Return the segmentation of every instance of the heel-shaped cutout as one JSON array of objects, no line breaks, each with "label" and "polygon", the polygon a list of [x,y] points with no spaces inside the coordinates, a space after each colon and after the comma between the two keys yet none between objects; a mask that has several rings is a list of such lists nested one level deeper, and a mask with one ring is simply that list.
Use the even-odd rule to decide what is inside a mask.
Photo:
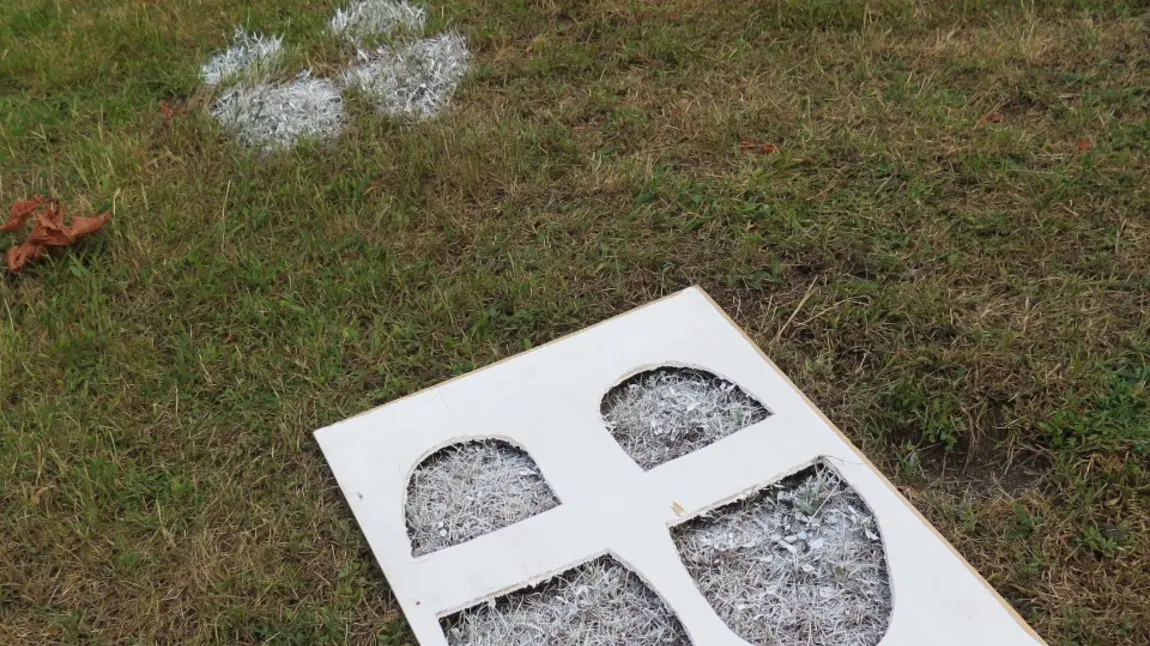
[{"label": "heel-shaped cutout", "polygon": [[559,502],[534,460],[523,450],[506,441],[492,439],[457,443],[438,450],[422,461],[412,474],[407,490],[405,514],[413,556],[420,556],[488,534],[556,507]]},{"label": "heel-shaped cutout", "polygon": [[877,523],[864,501],[831,469],[821,463],[771,485],[744,500],[732,503],[672,528],[672,536],[684,564],[708,602],[733,632],[750,643],[786,646],[876,646],[884,635],[891,619],[891,594],[885,554]]},{"label": "heel-shaped cutout", "polygon": [[766,418],[771,414],[762,404],[735,384],[707,371],[692,368],[663,367],[634,375],[611,389],[601,401],[601,413],[607,428],[619,444],[638,465],[647,470],[688,454]]},{"label": "heel-shaped cutout", "polygon": [[609,554],[570,569],[536,586],[516,591],[440,619],[449,646],[621,646],[692,646],[679,620],[662,599],[645,584],[641,578]]}]

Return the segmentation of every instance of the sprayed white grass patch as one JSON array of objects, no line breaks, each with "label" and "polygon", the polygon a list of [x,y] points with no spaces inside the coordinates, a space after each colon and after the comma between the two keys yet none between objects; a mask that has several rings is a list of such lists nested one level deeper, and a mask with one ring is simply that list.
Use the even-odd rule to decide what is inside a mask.
[{"label": "sprayed white grass patch", "polygon": [[718,614],[737,635],[752,643],[785,646],[873,646],[881,640],[889,623],[891,598],[883,548],[874,517],[859,496],[827,467],[818,465],[774,485],[745,501],[737,502],[674,528],[672,534],[684,564]]},{"label": "sprayed white grass patch", "polygon": [[215,54],[201,66],[200,75],[204,84],[210,86],[218,85],[226,80],[242,73],[260,74],[266,72],[280,55],[282,48],[282,35],[264,36],[258,33],[248,33],[242,28],[236,28],[232,45],[226,49]]},{"label": "sprayed white grass patch", "polygon": [[679,620],[666,605],[638,576],[609,556],[604,556],[569,570],[536,587],[514,592],[489,602],[463,611],[443,620],[448,643],[452,646],[688,646],[690,642]]},{"label": "sprayed white grass patch", "polygon": [[344,105],[339,88],[326,79],[315,79],[305,72],[300,74],[294,82],[278,85],[261,84],[236,86],[228,90],[211,109],[211,114],[245,145],[270,151],[295,145],[301,138],[330,139],[338,136],[346,122]]},{"label": "sprayed white grass patch", "polygon": [[345,71],[343,81],[346,86],[357,88],[376,103],[381,112],[388,115],[421,118],[431,117],[448,104],[457,86],[468,68],[470,55],[465,38],[455,32],[449,32],[396,47],[382,47],[372,52],[362,51],[358,52],[361,63]]},{"label": "sprayed white grass patch", "polygon": [[426,20],[425,9],[421,6],[413,5],[401,0],[359,0],[350,4],[346,9],[338,9],[329,23],[333,32],[356,44],[362,44],[364,40],[373,36],[385,35],[401,28],[413,33],[422,31]]},{"label": "sprayed white grass patch", "polygon": [[464,442],[447,447],[433,454],[417,467],[408,486],[405,513],[414,556],[419,556],[479,537],[556,507],[559,502],[534,461],[527,453],[506,442],[494,440]]},{"label": "sprayed white grass patch", "polygon": [[649,469],[702,448],[745,427],[765,419],[770,414],[759,402],[732,383],[701,370],[668,367],[641,373],[630,378],[608,392],[600,407],[607,427],[623,449],[644,469]]}]

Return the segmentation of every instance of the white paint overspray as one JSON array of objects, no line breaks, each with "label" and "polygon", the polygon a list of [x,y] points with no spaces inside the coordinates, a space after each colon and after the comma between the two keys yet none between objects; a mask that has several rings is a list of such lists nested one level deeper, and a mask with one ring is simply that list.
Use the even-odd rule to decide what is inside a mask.
[{"label": "white paint overspray", "polygon": [[361,50],[356,54],[361,63],[345,71],[342,79],[345,86],[358,89],[375,102],[382,114],[420,119],[433,117],[448,103],[469,65],[470,55],[465,38],[454,32],[449,32],[396,47],[381,47],[374,51]]},{"label": "white paint overspray", "polygon": [[[781,646],[875,646],[885,633],[891,606],[884,557],[877,525],[865,504],[828,468],[816,465],[746,499],[674,527],[673,535],[682,560],[717,613],[735,633],[752,643],[769,643]],[[600,559],[569,571],[537,587],[510,594],[454,615],[444,623],[450,646],[528,646],[545,634],[554,646],[605,646],[624,643],[640,646],[686,645],[683,627],[639,579],[611,559]],[[490,442],[477,441],[449,447],[434,454],[415,471],[405,506],[416,556],[475,537],[554,507],[553,498],[534,462],[522,451]],[[767,409],[736,385],[713,374],[693,368],[665,367],[638,373],[610,390],[601,405],[606,424],[623,448],[646,470],[703,447],[767,417]]]},{"label": "white paint overspray", "polygon": [[310,72],[304,70],[294,82],[276,85],[264,83],[235,86],[226,91],[211,109],[211,114],[243,143],[268,152],[292,146],[304,138],[323,140],[335,138],[340,134],[346,122],[345,108],[339,88],[326,79],[311,77]]},{"label": "white paint overspray", "polygon": [[690,642],[680,622],[661,599],[635,574],[609,555],[573,568],[533,589],[521,590],[494,601],[470,608],[444,620],[448,645],[453,646],[528,646],[544,644],[555,646],[690,646]]},{"label": "white paint overspray", "polygon": [[864,502],[826,466],[818,465],[775,484],[743,501],[737,502],[675,527],[672,534],[683,562],[716,612],[736,634],[751,643],[784,646],[874,646],[881,641],[890,620],[891,600],[884,553],[878,526]]},{"label": "white paint overspray", "polygon": [[454,32],[372,50],[362,48],[374,36],[398,35],[400,39],[422,32],[426,18],[426,8],[400,0],[358,0],[336,12],[330,21],[331,30],[356,45],[356,63],[337,77],[337,82],[314,77],[306,70],[292,83],[270,84],[283,47],[282,36],[265,36],[237,28],[232,46],[212,56],[200,69],[201,79],[209,89],[233,82],[212,106],[211,113],[228,131],[234,133],[241,143],[268,151],[290,147],[303,138],[332,139],[339,135],[347,121],[341,89],[355,88],[371,99],[382,114],[417,119],[432,117],[446,106],[467,69],[470,57],[465,38]]},{"label": "white paint overspray", "polygon": [[427,17],[424,7],[394,0],[360,0],[351,4],[346,8],[338,9],[329,23],[332,31],[357,45],[361,45],[371,37],[382,36],[401,30],[417,34],[423,29]]},{"label": "white paint overspray", "polygon": [[405,510],[414,556],[426,554],[479,537],[556,507],[560,503],[545,481],[536,464],[526,452],[504,441],[488,440],[459,443],[440,449],[424,460],[412,475]]},{"label": "white paint overspray", "polygon": [[282,49],[282,36],[276,35],[267,36],[257,33],[249,33],[239,26],[235,31],[233,42],[228,48],[213,55],[200,69],[201,79],[206,86],[215,86],[242,75],[249,76],[258,76],[265,75],[278,59]]},{"label": "white paint overspray", "polygon": [[707,372],[690,368],[665,367],[636,374],[612,389],[604,398],[601,408],[605,424],[624,450],[644,469],[649,469],[702,448],[741,429],[763,420],[770,414],[762,405],[735,384]]}]

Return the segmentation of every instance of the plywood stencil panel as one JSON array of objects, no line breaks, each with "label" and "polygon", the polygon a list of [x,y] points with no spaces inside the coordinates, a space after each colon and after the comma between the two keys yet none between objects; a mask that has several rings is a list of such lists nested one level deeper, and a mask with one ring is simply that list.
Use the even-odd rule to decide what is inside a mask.
[{"label": "plywood stencil panel", "polygon": [[[351,508],[421,645],[447,646],[441,619],[477,604],[538,583],[603,556],[635,574],[669,607],[694,645],[746,645],[720,617],[680,560],[671,530],[704,513],[742,499],[815,464],[822,465],[864,502],[881,537],[892,607],[882,646],[1034,646],[1044,643],[700,289],[692,288],[536,349],[317,431],[315,435]],[[463,441],[501,439],[531,456],[559,505],[459,544],[414,557],[404,510],[409,482],[417,466],[438,450]],[[617,441],[603,416],[604,396],[632,376],[669,366],[685,367],[732,385],[770,413],[739,418],[738,430],[697,442],[690,453],[660,457],[641,466]]]}]

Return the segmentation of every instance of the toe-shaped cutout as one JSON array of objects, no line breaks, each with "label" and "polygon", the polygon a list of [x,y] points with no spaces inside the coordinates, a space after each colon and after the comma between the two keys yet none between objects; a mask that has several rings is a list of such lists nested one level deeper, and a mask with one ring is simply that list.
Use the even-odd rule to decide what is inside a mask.
[{"label": "toe-shaped cutout", "polygon": [[863,500],[828,467],[818,464],[746,498],[675,527],[671,532],[683,562],[705,597],[731,630],[749,643],[785,646],[876,646],[886,632],[891,612],[891,595],[884,551],[877,523]]},{"label": "toe-shaped cutout", "polygon": [[413,556],[420,556],[482,536],[556,507],[559,502],[534,460],[523,450],[503,440],[482,440],[457,443],[436,451],[419,464],[408,483],[405,512]]},{"label": "toe-shaped cutout", "polygon": [[664,601],[645,584],[639,576],[610,556],[604,556],[568,570],[534,587],[516,591],[452,615],[441,621],[449,646],[618,646],[689,646],[690,642],[682,625]]},{"label": "toe-shaped cutout", "polygon": [[761,403],[734,384],[706,371],[691,368],[663,367],[634,375],[611,389],[602,400],[601,413],[608,429],[620,445],[636,463],[645,469],[650,469],[704,447],[741,429],[765,419],[770,413]]}]

